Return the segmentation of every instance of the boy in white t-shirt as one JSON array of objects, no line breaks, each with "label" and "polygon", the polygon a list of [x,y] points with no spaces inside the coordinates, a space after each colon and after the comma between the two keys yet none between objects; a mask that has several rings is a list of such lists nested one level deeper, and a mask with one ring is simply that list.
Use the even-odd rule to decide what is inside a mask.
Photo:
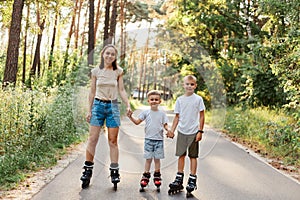
[{"label": "boy in white t-shirt", "polygon": [[178,156],[178,171],[174,182],[170,183],[169,186],[170,188],[168,192],[169,194],[178,192],[183,189],[183,183],[184,171],[185,159],[188,149],[188,156],[190,160],[190,173],[188,181],[186,188],[187,192],[187,196],[190,195],[193,190],[197,189],[196,183],[197,177],[196,173],[197,171],[197,160],[199,152],[199,142],[202,138],[203,131],[205,119],[204,117],[205,107],[202,97],[194,93],[197,86],[197,81],[196,77],[192,75],[184,76],[183,82],[184,80],[183,88],[184,86],[185,93],[176,100],[174,112],[175,114],[171,130],[171,137],[174,137],[174,133],[177,126],[178,136],[177,135],[176,149],[176,156]]},{"label": "boy in white t-shirt", "polygon": [[167,136],[168,138],[171,134],[168,127],[168,119],[166,114],[162,111],[157,108],[161,102],[161,95],[159,91],[155,90],[152,90],[147,93],[147,100],[150,106],[150,109],[142,111],[138,116],[138,118],[134,118],[132,115],[132,112],[128,113],[128,116],[131,121],[137,125],[144,121],[145,121],[145,137],[144,148],[145,168],[140,184],[141,186],[141,192],[144,191],[144,187],[148,185],[149,180],[151,176],[150,171],[152,160],[154,160],[155,167],[154,178],[153,180],[155,185],[156,185],[158,190],[161,184],[160,159],[164,159],[164,140],[163,142],[164,136],[163,137],[164,128],[167,132]]}]

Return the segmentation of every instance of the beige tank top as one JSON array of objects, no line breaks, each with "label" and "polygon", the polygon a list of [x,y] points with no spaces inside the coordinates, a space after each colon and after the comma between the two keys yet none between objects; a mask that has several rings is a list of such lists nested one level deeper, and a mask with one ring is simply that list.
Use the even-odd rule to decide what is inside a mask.
[{"label": "beige tank top", "polygon": [[110,70],[104,69],[106,68],[101,69],[97,67],[91,70],[91,74],[96,77],[96,91],[95,98],[106,100],[113,100],[117,99],[118,95],[118,77],[123,73],[123,69],[122,68],[118,66],[119,67],[115,70]]}]

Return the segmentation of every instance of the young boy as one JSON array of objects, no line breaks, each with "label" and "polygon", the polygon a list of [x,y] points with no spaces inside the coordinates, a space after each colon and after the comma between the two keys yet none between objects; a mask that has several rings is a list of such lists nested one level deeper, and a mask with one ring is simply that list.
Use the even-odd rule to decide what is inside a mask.
[{"label": "young boy", "polygon": [[193,190],[197,188],[196,184],[197,176],[196,174],[197,170],[197,160],[199,152],[199,142],[202,138],[203,131],[205,119],[204,117],[205,107],[202,97],[194,93],[197,86],[196,80],[197,81],[196,77],[192,75],[184,76],[183,82],[184,80],[183,86],[185,93],[176,100],[174,111],[175,115],[172,126],[171,130],[171,136],[169,137],[174,137],[174,132],[177,126],[178,136],[177,135],[176,149],[176,156],[178,156],[178,171],[174,182],[170,183],[169,186],[170,187],[169,194],[180,191],[183,187],[182,182],[183,184],[184,170],[185,159],[188,149],[188,156],[190,159],[190,173],[188,181],[186,188],[187,192],[187,196],[190,195]]},{"label": "young boy", "polygon": [[167,132],[168,138],[171,134],[168,127],[168,119],[165,113],[157,108],[161,102],[161,95],[159,91],[155,90],[150,90],[147,95],[147,100],[151,108],[143,111],[139,114],[137,119],[132,116],[132,112],[128,112],[128,116],[131,121],[137,125],[144,121],[145,121],[145,135],[144,148],[145,168],[141,181],[141,187],[142,187],[140,191],[144,191],[144,187],[148,185],[149,180],[151,176],[150,173],[150,169],[152,160],[154,159],[155,168],[154,177],[153,181],[156,186],[158,191],[161,184],[160,159],[164,159],[164,143],[163,138],[164,138],[163,134],[164,128]]}]

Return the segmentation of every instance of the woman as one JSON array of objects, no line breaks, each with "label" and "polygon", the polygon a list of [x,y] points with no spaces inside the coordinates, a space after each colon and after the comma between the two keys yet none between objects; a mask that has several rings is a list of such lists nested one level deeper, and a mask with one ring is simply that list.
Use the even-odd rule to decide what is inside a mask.
[{"label": "woman", "polygon": [[88,142],[86,150],[86,160],[84,164],[84,171],[81,178],[82,182],[82,188],[88,187],[91,179],[94,162],[95,149],[99,138],[100,131],[105,121],[108,132],[108,139],[110,151],[110,158],[111,162],[110,166],[111,174],[111,180],[114,185],[115,189],[120,181],[119,174],[119,166],[118,161],[119,157],[118,142],[118,135],[120,123],[120,113],[117,100],[118,93],[127,107],[127,113],[131,112],[129,103],[123,82],[123,69],[117,65],[117,50],[114,45],[108,44],[103,49],[101,52],[101,62],[99,66],[91,70],[91,86],[89,96],[89,107],[86,119],[90,124]]}]

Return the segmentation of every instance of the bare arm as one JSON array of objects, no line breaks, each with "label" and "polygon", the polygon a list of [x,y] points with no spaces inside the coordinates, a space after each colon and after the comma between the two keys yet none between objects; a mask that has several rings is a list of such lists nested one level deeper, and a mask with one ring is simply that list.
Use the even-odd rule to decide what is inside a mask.
[{"label": "bare arm", "polygon": [[86,118],[87,122],[90,122],[90,119],[92,115],[92,107],[95,96],[96,90],[96,77],[94,76],[92,76],[91,81],[91,86],[88,98],[88,112]]},{"label": "bare arm", "polygon": [[118,87],[120,96],[125,104],[127,108],[127,114],[130,110],[131,112],[130,104],[128,99],[127,94],[124,88],[123,78],[123,74],[121,74],[118,78]]},{"label": "bare arm", "polygon": [[203,130],[204,129],[205,119],[205,111],[203,110],[204,111],[200,111],[199,127],[199,130]]},{"label": "bare arm", "polygon": [[168,133],[169,129],[168,123],[166,123],[164,124],[164,128]]},{"label": "bare arm", "polygon": [[[200,111],[199,125],[198,130],[202,130],[203,131],[205,120],[205,111],[203,110],[204,111]],[[198,132],[196,136],[196,142],[201,140],[202,138],[202,134],[204,133]]]},{"label": "bare arm", "polygon": [[175,134],[174,133],[179,121],[179,115],[180,114],[176,113],[175,117],[174,117],[172,125],[171,130],[168,131],[167,136],[171,138],[174,138]]},{"label": "bare arm", "polygon": [[129,112],[127,115],[132,122],[137,125],[138,125],[144,120],[138,119],[140,118],[137,119],[132,116],[132,112]]},{"label": "bare arm", "polygon": [[171,129],[171,133],[172,131],[174,133],[179,121],[179,113],[176,113],[175,117],[174,117]]},{"label": "bare arm", "polygon": [[168,123],[165,123],[164,125],[164,129],[168,132],[166,134],[167,138],[173,138],[174,136],[174,134],[170,131]]}]

